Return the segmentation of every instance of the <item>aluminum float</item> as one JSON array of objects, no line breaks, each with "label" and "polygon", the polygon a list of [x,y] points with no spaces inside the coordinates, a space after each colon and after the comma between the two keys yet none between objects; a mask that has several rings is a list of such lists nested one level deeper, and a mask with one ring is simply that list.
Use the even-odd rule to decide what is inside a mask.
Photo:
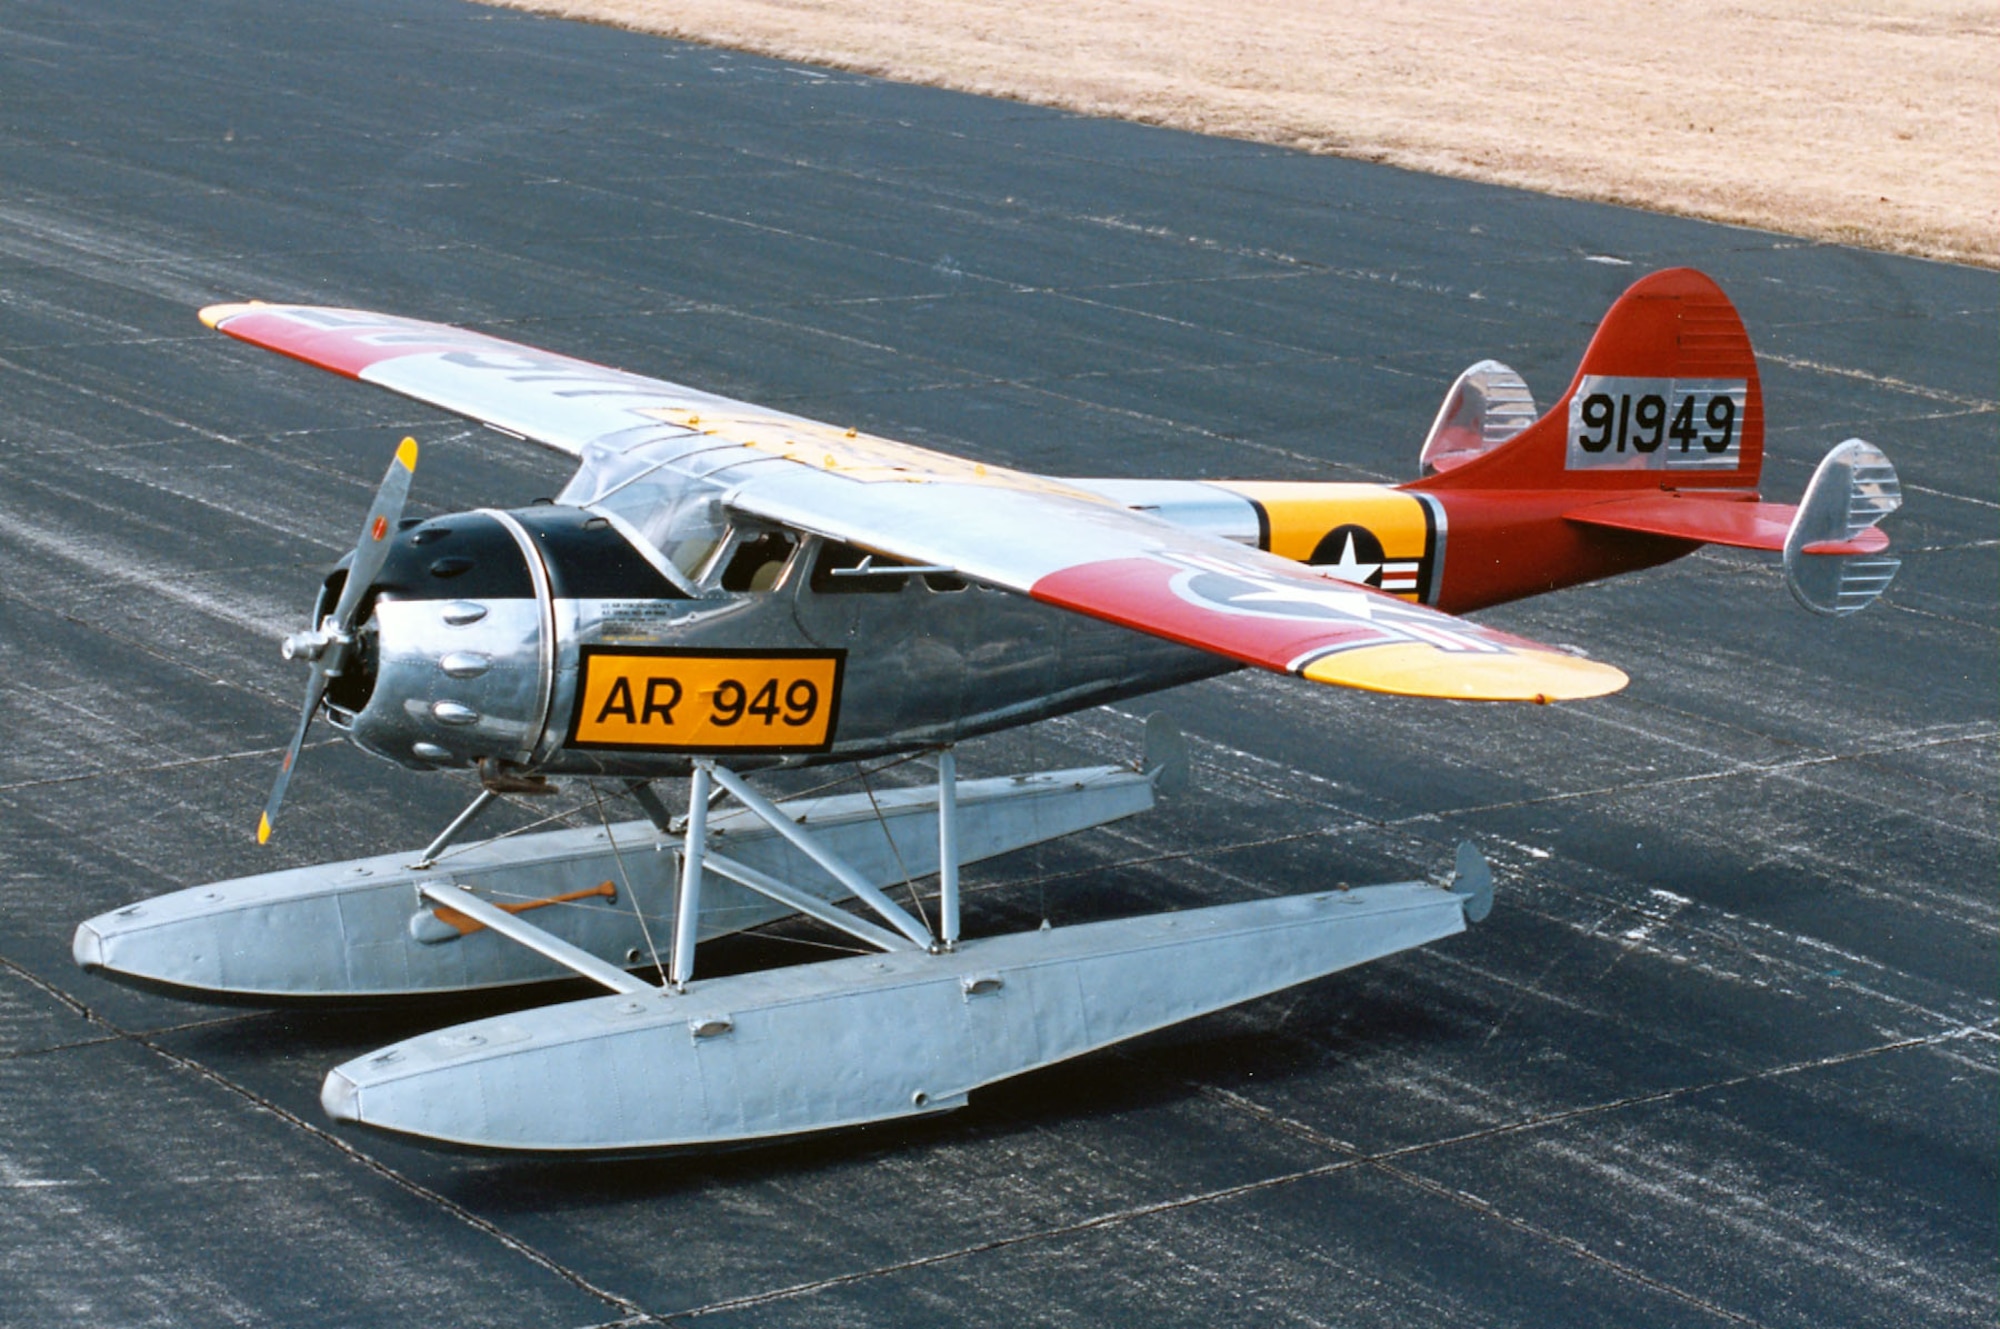
[{"label": "aluminum float", "polygon": [[[622,971],[669,956],[682,837],[640,819],[598,828],[562,830],[285,870],[194,887],[99,915],[78,926],[72,943],[76,962],[109,978],[214,999],[261,1003],[318,998],[388,998],[489,989],[569,977],[578,967],[500,934],[528,928]],[[782,826],[802,827],[858,880],[846,884],[825,873],[769,823],[746,807],[704,809],[707,870],[692,940],[719,937],[804,912],[864,934],[871,944],[884,930],[834,907],[861,886],[871,891],[939,870],[938,790],[922,787],[793,800],[775,806]],[[955,797],[955,863],[972,863],[1152,808],[1159,767],[1100,766],[949,783],[947,797]]]},{"label": "aluminum float", "polygon": [[1484,860],[1463,845],[1451,888],[1409,882],[1262,900],[968,941],[951,950],[894,952],[618,993],[458,1025],[381,1049],[334,1069],[323,1084],[322,1105],[335,1120],[451,1146],[508,1151],[603,1153],[725,1146],[929,1114],[960,1107],[983,1086],[1460,932],[1487,912],[1492,888]]},{"label": "aluminum float", "polygon": [[[1145,810],[1185,778],[1185,746],[1171,724],[1149,721],[1146,762],[959,783],[951,750],[937,752],[937,786],[773,803],[728,766],[696,758],[682,820],[642,790],[648,821],[492,840],[444,852],[482,806],[470,808],[412,863],[397,855],[213,884],[103,915],[78,927],[78,962],[123,980],[239,999],[383,996],[485,988],[578,975],[613,994],[457,1025],[351,1060],[326,1076],[321,1103],[336,1120],[441,1145],[511,1151],[608,1154],[731,1145],[952,1110],[976,1088],[1460,932],[1491,907],[1491,873],[1471,845],[1462,845],[1450,887],[1406,881],[960,942],[960,865]],[[756,973],[696,980],[694,959],[701,940],[799,913],[819,920],[878,953]],[[936,872],[938,927],[904,909],[882,887]],[[629,971],[651,956],[660,984]]]}]

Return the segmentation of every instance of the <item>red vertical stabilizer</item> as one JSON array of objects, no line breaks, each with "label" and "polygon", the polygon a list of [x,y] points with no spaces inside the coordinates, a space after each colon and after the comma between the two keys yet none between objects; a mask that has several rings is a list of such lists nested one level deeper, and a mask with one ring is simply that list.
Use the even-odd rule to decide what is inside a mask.
[{"label": "red vertical stabilizer", "polygon": [[1564,397],[1521,434],[1493,451],[1403,488],[1440,494],[1463,491],[1755,490],[1759,482],[1764,440],[1763,407],[1755,355],[1737,312],[1722,290],[1703,273],[1681,267],[1652,274],[1632,285],[1606,313]]}]

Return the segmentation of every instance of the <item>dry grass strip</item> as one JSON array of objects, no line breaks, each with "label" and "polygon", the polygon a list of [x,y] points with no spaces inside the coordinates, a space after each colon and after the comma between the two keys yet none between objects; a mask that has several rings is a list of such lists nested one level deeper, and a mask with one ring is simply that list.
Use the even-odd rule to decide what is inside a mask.
[{"label": "dry grass strip", "polygon": [[1603,0],[1587,6],[1544,0],[1405,0],[1393,6],[1354,6],[1322,0],[924,0],[497,0],[510,6],[921,83],[1534,189],[1931,257],[2000,267],[2000,5],[1932,0],[1745,0],[1715,6],[1687,0]]}]

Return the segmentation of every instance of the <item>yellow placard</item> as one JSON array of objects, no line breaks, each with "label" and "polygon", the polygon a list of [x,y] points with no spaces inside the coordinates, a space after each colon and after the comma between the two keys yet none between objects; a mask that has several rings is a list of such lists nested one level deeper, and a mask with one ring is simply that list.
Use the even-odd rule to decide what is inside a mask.
[{"label": "yellow placard", "polygon": [[627,649],[584,647],[579,665],[579,683],[569,742],[573,747],[663,750],[697,753],[744,751],[771,752],[825,751],[831,746],[838,711],[844,652]]}]

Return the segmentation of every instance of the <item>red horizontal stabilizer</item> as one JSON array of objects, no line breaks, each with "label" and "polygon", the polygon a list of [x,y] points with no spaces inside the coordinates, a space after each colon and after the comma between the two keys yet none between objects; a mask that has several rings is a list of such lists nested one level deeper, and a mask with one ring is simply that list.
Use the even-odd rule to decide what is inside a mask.
[{"label": "red horizontal stabilizer", "polygon": [[[1659,494],[1587,506],[1564,514],[1566,519],[1578,523],[1732,547],[1781,552],[1798,510],[1795,505],[1749,502],[1671,494]],[[1877,528],[1869,527],[1847,542],[1828,542],[1806,546],[1805,553],[1835,555],[1874,553],[1888,547],[1888,537]]]}]

